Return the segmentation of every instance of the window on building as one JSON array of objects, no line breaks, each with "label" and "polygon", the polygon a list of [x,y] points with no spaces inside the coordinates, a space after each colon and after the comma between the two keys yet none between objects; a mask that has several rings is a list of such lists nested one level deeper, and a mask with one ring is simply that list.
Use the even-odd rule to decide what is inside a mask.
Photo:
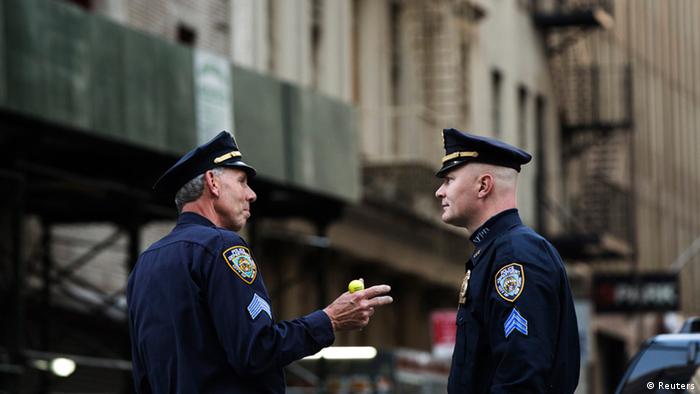
[{"label": "window on building", "polygon": [[392,104],[399,105],[399,89],[401,77],[401,25],[400,27],[403,9],[403,3],[391,1],[389,7],[389,39],[390,43],[389,48],[391,52],[390,65],[390,72],[392,91]]},{"label": "window on building", "polygon": [[311,0],[311,23],[310,27],[311,43],[311,51],[313,71],[312,74],[314,87],[318,87],[319,82],[318,80],[322,37],[323,31],[323,0]]},{"label": "window on building", "polygon": [[276,6],[274,2],[267,2],[267,18],[268,22],[266,24],[267,28],[266,30],[268,47],[269,49],[269,56],[267,56],[267,70],[274,71],[276,66],[276,58],[275,54],[277,50],[277,45],[278,45],[276,36],[277,32],[276,30],[277,26],[276,20],[275,18]]},{"label": "window on building", "polygon": [[469,43],[466,35],[462,35],[460,43],[460,60],[459,58],[460,73],[459,77],[461,94],[460,95],[460,111],[462,115],[462,124],[469,124],[470,94],[471,91],[470,86],[470,74]]},{"label": "window on building", "polygon": [[544,139],[546,113],[546,99],[541,95],[537,95],[536,101],[535,118],[535,127],[540,138]]},{"label": "window on building", "polygon": [[544,145],[546,140],[546,115],[547,117],[546,99],[541,95],[537,95],[535,102],[535,140],[536,174],[536,187],[537,199],[540,205],[536,211],[536,226],[541,233],[547,233],[548,229],[546,226],[544,211],[542,204],[547,202],[546,192],[547,188],[545,171],[547,163],[545,152],[546,150]]},{"label": "window on building", "polygon": [[351,48],[352,52],[351,56],[352,72],[352,99],[353,103],[360,104],[360,67],[361,69],[360,60],[360,19],[361,7],[360,0],[352,0],[351,6],[352,8],[352,33],[351,37],[352,41]]},{"label": "window on building", "polygon": [[528,93],[527,89],[524,85],[520,85],[518,89],[517,100],[518,100],[517,127],[517,145],[525,150],[527,147],[527,136],[528,114]]},{"label": "window on building", "polygon": [[496,138],[500,137],[502,133],[502,124],[501,120],[502,116],[501,100],[502,92],[502,75],[500,71],[494,69],[491,73],[491,98],[492,96],[491,104],[492,130]]},{"label": "window on building", "polygon": [[187,46],[194,47],[196,42],[196,32],[194,28],[190,26],[186,25],[180,22],[177,27],[177,40],[178,42]]},{"label": "window on building", "polygon": [[81,8],[89,11],[93,9],[94,5],[92,0],[64,0],[68,3],[74,4],[80,7]]}]

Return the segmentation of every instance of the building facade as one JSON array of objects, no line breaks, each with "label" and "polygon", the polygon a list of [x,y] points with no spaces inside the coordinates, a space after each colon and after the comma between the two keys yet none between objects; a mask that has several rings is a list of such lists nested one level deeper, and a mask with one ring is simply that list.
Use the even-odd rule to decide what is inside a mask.
[{"label": "building facade", "polygon": [[[687,252],[700,233],[697,160],[698,30],[691,22],[699,7],[690,0],[671,2],[640,1],[400,0],[221,0],[194,2],[175,0],[78,0],[52,3],[7,1],[2,8],[5,29],[2,95],[3,150],[8,156],[0,180],[18,193],[60,190],[68,198],[62,206],[37,197],[20,206],[12,195],[3,198],[3,233],[19,234],[0,243],[16,257],[2,266],[15,280],[2,285],[19,307],[10,309],[28,328],[21,342],[17,330],[4,328],[5,343],[22,343],[30,350],[80,354],[79,339],[93,335],[86,352],[113,361],[111,372],[92,366],[69,382],[25,374],[20,387],[71,390],[95,388],[94,375],[130,385],[126,361],[123,287],[135,255],[168,231],[174,219],[167,202],[151,200],[147,186],[171,160],[202,137],[168,132],[189,125],[201,128],[196,59],[213,57],[212,64],[224,64],[224,109],[244,151],[261,171],[255,215],[244,234],[251,244],[271,294],[277,317],[293,318],[329,303],[354,278],[393,285],[394,306],[378,311],[366,331],[340,335],[335,345],[372,345],[390,355],[401,349],[431,352],[431,312],[453,308],[469,246],[466,233],[440,223],[434,172],[442,156],[441,129],[451,127],[505,140],[534,154],[534,160],[520,173],[518,203],[524,221],[553,240],[565,258],[576,298],[584,350],[580,393],[603,393],[610,389],[640,341],[657,331],[660,314],[596,314],[592,279],[600,273],[666,271],[679,259],[682,316],[697,313],[697,256]],[[323,382],[341,392],[353,384],[376,386],[383,376],[345,370],[304,362],[289,370],[290,384],[302,391]],[[97,161],[90,170],[80,163],[62,164],[64,155],[96,157],[95,145],[134,159],[120,171]],[[44,156],[15,149],[31,130],[41,130],[45,151],[56,150],[58,165],[51,169]],[[438,381],[445,378],[445,363],[417,368]],[[99,200],[116,195],[113,212],[98,214]],[[100,86],[107,92],[83,100],[85,86]],[[59,55],[45,65],[35,66],[43,49]],[[109,321],[103,328],[86,323],[92,312]],[[96,141],[83,141],[80,135],[107,129]],[[25,179],[38,173],[47,181],[37,186]],[[59,32],[58,38],[40,41],[44,31]],[[8,349],[2,356],[11,361],[21,349]],[[141,214],[122,217],[136,202]],[[146,97],[135,105],[127,98],[139,93]],[[393,363],[419,365],[419,357]],[[105,346],[109,332],[121,339]],[[50,98],[29,97],[34,88]],[[98,59],[102,68],[80,65]],[[52,110],[40,116],[43,99]],[[87,203],[70,216],[76,201]],[[167,68],[172,64],[186,64],[184,70]],[[74,137],[76,144],[57,143]]]},{"label": "building facade", "polygon": [[[698,314],[698,296],[695,284],[698,278],[698,238],[700,234],[696,215],[690,214],[700,206],[697,189],[700,178],[697,161],[698,141],[698,83],[696,73],[700,33],[691,20],[700,12],[695,2],[614,1],[608,4],[615,23],[607,30],[575,35],[567,40],[562,33],[549,35],[549,44],[559,49],[550,57],[562,110],[563,145],[567,204],[581,226],[589,232],[603,234],[615,252],[603,258],[590,260],[591,276],[614,273],[628,276],[656,274],[677,276],[679,311],[671,313],[629,310],[597,315],[591,324],[595,337],[592,357],[600,361],[595,365],[596,387],[600,390],[612,390],[622,372],[619,359],[626,359],[636,352],[640,343],[654,334],[677,330],[683,317]],[[591,298],[595,298],[597,289],[592,288]]]}]

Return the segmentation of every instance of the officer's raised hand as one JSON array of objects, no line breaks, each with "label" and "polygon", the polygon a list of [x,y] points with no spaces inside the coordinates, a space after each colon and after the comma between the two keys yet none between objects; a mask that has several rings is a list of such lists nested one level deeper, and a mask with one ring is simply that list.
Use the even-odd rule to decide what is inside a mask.
[{"label": "officer's raised hand", "polygon": [[334,331],[344,331],[358,329],[365,327],[369,322],[371,316],[373,315],[375,307],[389,304],[393,302],[392,297],[387,295],[391,289],[389,285],[378,285],[362,290],[353,293],[345,292],[323,310],[330,318]]}]

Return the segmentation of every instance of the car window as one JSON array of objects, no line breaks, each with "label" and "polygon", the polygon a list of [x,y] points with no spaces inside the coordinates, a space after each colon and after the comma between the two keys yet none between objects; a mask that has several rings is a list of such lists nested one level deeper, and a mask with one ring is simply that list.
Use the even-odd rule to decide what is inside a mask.
[{"label": "car window", "polygon": [[688,363],[689,349],[686,343],[679,345],[653,344],[647,348],[638,359],[624,387],[620,392],[624,394],[645,393],[649,394],[660,393],[700,393],[700,378],[699,361],[697,357],[694,362]]},{"label": "car window", "polygon": [[629,379],[636,380],[641,376],[646,375],[655,370],[663,367],[684,366],[688,363],[688,347],[684,344],[681,346],[674,346],[655,344],[646,349],[634,367]]}]

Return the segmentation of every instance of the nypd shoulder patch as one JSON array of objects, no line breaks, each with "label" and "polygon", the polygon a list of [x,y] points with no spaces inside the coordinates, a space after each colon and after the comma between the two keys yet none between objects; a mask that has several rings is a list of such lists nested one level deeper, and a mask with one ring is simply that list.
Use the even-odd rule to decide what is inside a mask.
[{"label": "nypd shoulder patch", "polygon": [[506,338],[515,330],[516,330],[527,336],[528,334],[528,323],[526,319],[518,312],[516,308],[514,308],[504,324],[504,333]]},{"label": "nypd shoulder patch", "polygon": [[253,320],[255,320],[260,313],[265,312],[272,320],[272,314],[271,309],[268,303],[261,297],[257,294],[254,294],[253,298],[249,304],[247,309]]},{"label": "nypd shoulder patch", "polygon": [[512,263],[505,266],[498,271],[495,276],[495,286],[498,293],[505,301],[513,302],[520,296],[524,288],[525,280],[524,270],[521,264],[516,263]]},{"label": "nypd shoulder patch", "polygon": [[250,254],[249,249],[243,246],[238,245],[226,249],[223,253],[223,257],[230,268],[247,284],[252,284],[257,276],[257,267]]}]

